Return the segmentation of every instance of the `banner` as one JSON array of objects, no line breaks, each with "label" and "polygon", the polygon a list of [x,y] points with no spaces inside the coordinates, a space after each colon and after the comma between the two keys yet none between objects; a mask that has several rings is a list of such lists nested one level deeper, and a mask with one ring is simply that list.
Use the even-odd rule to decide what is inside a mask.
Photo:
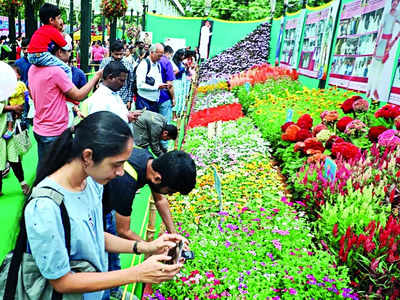
[{"label": "banner", "polygon": [[298,13],[292,18],[289,16],[286,21],[285,26],[284,25],[285,31],[284,38],[282,50],[280,58],[280,65],[287,66],[293,68],[297,68],[298,57],[299,53],[302,31],[304,23],[304,18],[306,10],[303,10]]},{"label": "banner", "polygon": [[327,70],[330,57],[329,57],[334,30],[336,22],[336,18],[339,5],[339,1],[334,1],[329,5],[317,10],[313,9],[310,9],[306,18],[306,23],[303,36],[303,44],[300,59],[298,73],[312,78],[325,79],[326,77]]},{"label": "banner", "polygon": [[336,43],[332,64],[329,84],[366,93],[366,96],[376,100],[387,101],[389,97],[390,86],[398,43],[400,24],[400,12],[399,1],[381,0],[358,0],[344,4],[342,10],[337,32]]}]

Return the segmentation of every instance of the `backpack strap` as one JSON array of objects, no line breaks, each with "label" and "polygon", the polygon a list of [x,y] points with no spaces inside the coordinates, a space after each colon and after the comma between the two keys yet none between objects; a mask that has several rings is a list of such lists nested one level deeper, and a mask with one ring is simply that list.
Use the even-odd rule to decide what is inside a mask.
[{"label": "backpack strap", "polygon": [[[23,211],[20,224],[20,230],[14,250],[8,273],[6,285],[3,300],[14,300],[18,279],[18,275],[24,252],[25,252],[27,243],[27,237],[26,226]],[[64,195],[52,187],[44,186],[46,187],[38,187],[34,188],[27,202],[34,198],[44,197],[49,198],[55,202],[60,208],[62,223],[64,228],[66,248],[70,257],[71,252],[71,230],[69,218],[64,202]],[[61,300],[63,295],[57,292],[57,291],[53,290],[52,300]]]},{"label": "backpack strap", "polygon": [[148,58],[146,58],[147,68],[146,77],[149,73],[151,68],[150,59]]},{"label": "backpack strap", "polygon": [[135,180],[137,181],[138,177],[138,173],[137,172],[134,168],[130,163],[126,161],[123,166],[125,172],[129,175]]}]

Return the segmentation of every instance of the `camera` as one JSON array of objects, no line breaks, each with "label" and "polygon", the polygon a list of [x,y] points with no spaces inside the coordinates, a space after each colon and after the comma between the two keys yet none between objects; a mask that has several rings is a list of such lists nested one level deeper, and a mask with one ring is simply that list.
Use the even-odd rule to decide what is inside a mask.
[{"label": "camera", "polygon": [[186,259],[184,260],[190,259],[194,259],[194,253],[191,251],[184,251],[183,248],[184,244],[181,240],[175,247],[171,248],[168,252],[168,256],[172,257],[171,258],[170,260],[165,262],[167,264],[177,264],[180,260],[182,258]]}]

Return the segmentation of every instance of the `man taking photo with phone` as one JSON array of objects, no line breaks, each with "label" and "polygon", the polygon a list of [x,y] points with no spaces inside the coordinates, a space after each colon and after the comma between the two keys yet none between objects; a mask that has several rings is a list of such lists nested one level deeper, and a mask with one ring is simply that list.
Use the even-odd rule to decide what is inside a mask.
[{"label": "man taking photo with phone", "polygon": [[145,108],[150,111],[157,112],[158,114],[158,103],[160,96],[160,90],[170,88],[171,84],[163,83],[161,73],[161,67],[159,61],[164,53],[164,47],[160,44],[153,44],[149,49],[150,54],[148,58],[142,60],[138,66],[136,72],[137,89],[138,93],[136,101],[136,109],[141,109]]}]

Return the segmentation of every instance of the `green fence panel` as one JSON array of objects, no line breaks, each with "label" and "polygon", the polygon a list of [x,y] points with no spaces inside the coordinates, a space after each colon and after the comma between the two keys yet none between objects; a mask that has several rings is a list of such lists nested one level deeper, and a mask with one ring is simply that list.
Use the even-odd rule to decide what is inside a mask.
[{"label": "green fence panel", "polygon": [[[186,40],[186,45],[192,47],[192,50],[199,45],[199,40],[202,23],[202,18],[170,17],[149,13],[146,16],[146,31],[149,31],[153,33],[153,43],[164,42],[166,38],[177,38]],[[211,36],[209,56],[212,57],[218,54],[224,50],[231,47],[250,33],[259,25],[270,20],[266,19],[254,21],[231,22],[212,18],[207,19],[212,22],[212,34]]]}]

